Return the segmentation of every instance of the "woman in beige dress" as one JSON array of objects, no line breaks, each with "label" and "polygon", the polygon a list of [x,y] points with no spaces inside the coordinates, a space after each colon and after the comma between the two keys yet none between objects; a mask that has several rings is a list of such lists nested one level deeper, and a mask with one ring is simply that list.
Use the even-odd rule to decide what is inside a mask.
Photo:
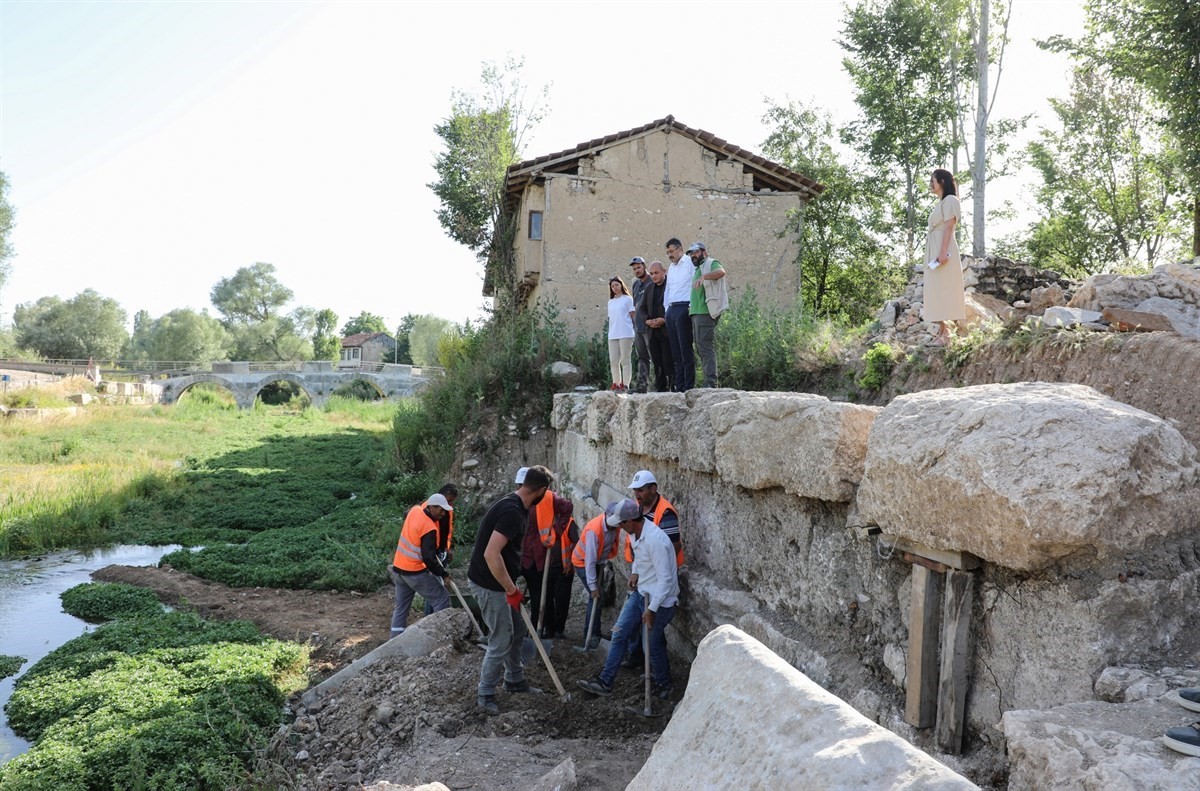
[{"label": "woman in beige dress", "polygon": [[932,343],[944,346],[950,339],[950,322],[965,320],[966,316],[963,279],[959,249],[955,237],[955,229],[961,213],[955,180],[950,171],[939,169],[933,171],[929,188],[939,199],[929,216],[924,265],[924,281],[923,296],[925,321],[939,323],[939,333]]}]

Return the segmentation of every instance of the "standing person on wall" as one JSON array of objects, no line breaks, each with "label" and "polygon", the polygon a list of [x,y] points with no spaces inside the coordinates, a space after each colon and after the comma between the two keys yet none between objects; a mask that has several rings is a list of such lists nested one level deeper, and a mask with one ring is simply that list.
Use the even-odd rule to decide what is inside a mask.
[{"label": "standing person on wall", "polygon": [[692,244],[687,251],[694,267],[689,308],[694,340],[704,375],[702,387],[713,388],[718,387],[718,378],[716,344],[716,329],[718,320],[729,304],[725,270],[721,262],[709,256],[705,244],[699,241]]},{"label": "standing person on wall", "polygon": [[928,221],[928,231],[926,243],[923,296],[925,321],[939,323],[939,332],[931,344],[944,347],[951,338],[949,323],[966,319],[964,288],[959,248],[955,238],[956,225],[962,214],[955,180],[949,170],[935,169],[931,177],[930,189],[938,198],[938,202],[931,212]]},{"label": "standing person on wall", "polygon": [[627,391],[627,385],[634,382],[631,370],[631,355],[634,339],[634,331],[633,320],[635,311],[634,302],[629,290],[621,278],[615,275],[609,282],[608,321],[609,356],[613,391],[622,392]]}]

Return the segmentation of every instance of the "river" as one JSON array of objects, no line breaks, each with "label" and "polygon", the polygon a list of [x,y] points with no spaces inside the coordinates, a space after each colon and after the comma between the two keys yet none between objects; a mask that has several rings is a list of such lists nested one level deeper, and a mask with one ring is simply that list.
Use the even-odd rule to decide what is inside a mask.
[{"label": "river", "polygon": [[[92,572],[109,565],[155,565],[162,556],[179,548],[175,546],[142,546],[122,545],[88,552],[67,551],[26,559],[0,561],[0,654],[20,656],[28,660],[17,675],[0,681],[0,708],[8,702],[17,678],[54,649],[96,627],[62,611],[60,593],[89,580]],[[19,737],[8,727],[6,718],[0,713],[0,764],[29,749],[29,743]]]}]

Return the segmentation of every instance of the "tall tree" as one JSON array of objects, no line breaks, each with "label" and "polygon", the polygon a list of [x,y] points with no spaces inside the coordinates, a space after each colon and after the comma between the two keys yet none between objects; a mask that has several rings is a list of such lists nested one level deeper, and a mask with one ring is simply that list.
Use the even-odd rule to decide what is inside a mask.
[{"label": "tall tree", "polygon": [[507,168],[518,161],[529,133],[544,116],[543,102],[548,95],[549,86],[545,86],[532,97],[519,76],[525,61],[510,56],[502,66],[485,61],[481,73],[482,92],[478,94],[457,90],[453,92],[450,116],[433,128],[445,147],[433,163],[438,179],[427,185],[437,196],[441,204],[436,216],[450,237],[471,249],[492,270],[503,251],[497,251],[497,240],[503,248],[508,233],[503,212],[503,184]]},{"label": "tall tree", "polygon": [[308,308],[299,308],[286,315],[282,309],[292,297],[292,291],[277,280],[273,264],[261,262],[238,270],[233,277],[220,279],[211,290],[212,303],[223,316],[223,324],[233,338],[233,357],[242,360],[292,360],[311,359],[312,347],[308,339],[312,336],[315,312]]},{"label": "tall tree", "polygon": [[313,337],[313,351],[314,359],[334,361],[340,357],[341,344],[340,337],[336,332],[338,317],[332,309],[323,309],[315,314],[315,331]]},{"label": "tall tree", "polygon": [[151,321],[146,311],[140,311],[135,315],[134,332],[126,346],[125,358],[133,360],[184,361],[210,361],[227,359],[227,350],[230,340],[229,335],[221,323],[205,311],[198,312],[190,309],[177,309]]},{"label": "tall tree", "polygon": [[430,366],[438,364],[438,348],[443,336],[456,333],[458,328],[453,322],[433,315],[419,315],[415,317],[409,339],[412,363],[421,366]]},{"label": "tall tree", "polygon": [[123,348],[128,334],[125,329],[126,313],[115,300],[102,296],[92,289],[87,289],[67,301],[51,296],[40,298],[37,302],[18,305],[14,311],[13,321],[17,344],[22,348],[33,351],[47,359],[85,359],[91,357],[102,359],[115,359]]},{"label": "tall tree", "polygon": [[0,292],[4,286],[11,271],[11,266],[10,262],[13,252],[10,241],[10,236],[15,224],[14,219],[14,210],[7,200],[8,186],[7,176],[0,170]]},{"label": "tall tree", "polygon": [[1192,254],[1200,257],[1200,133],[1200,32],[1200,4],[1193,0],[1089,0],[1086,5],[1088,37],[1078,43],[1055,37],[1048,42],[1051,47],[1071,49],[1082,54],[1098,68],[1110,68],[1116,76],[1132,79],[1149,91],[1162,108],[1162,124],[1174,139],[1180,154],[1180,164],[1192,196]]},{"label": "tall tree", "polygon": [[373,333],[378,332],[387,332],[387,327],[383,317],[363,310],[356,316],[348,320],[341,330],[343,337],[365,332]]},{"label": "tall tree", "polygon": [[929,171],[951,153],[954,143],[945,132],[947,120],[955,118],[957,110],[944,31],[946,27],[934,0],[864,0],[847,11],[840,44],[850,54],[842,61],[855,86],[855,99],[864,116],[848,128],[848,138],[877,169],[889,188],[899,190],[906,261],[915,261],[919,226],[916,205],[926,192]]},{"label": "tall tree", "polygon": [[413,364],[410,339],[418,315],[409,313],[403,316],[395,334],[396,346],[396,361],[404,364]]},{"label": "tall tree", "polygon": [[1043,128],[1028,148],[1029,159],[1043,180],[1035,195],[1042,217],[1031,226],[1025,245],[1029,257],[1038,265],[1081,276],[1102,271],[1113,264],[1137,259],[1151,268],[1166,254],[1175,254],[1184,235],[1182,203],[1183,178],[1178,166],[1178,151],[1153,118],[1153,97],[1132,81],[1085,63],[1075,66],[1069,98],[1050,102],[1060,125],[1058,129]]},{"label": "tall tree", "polygon": [[799,249],[797,260],[800,271],[802,300],[806,313],[858,323],[870,318],[881,303],[904,287],[906,268],[897,264],[879,243],[881,203],[869,173],[856,168],[852,157],[839,156],[832,143],[840,136],[826,112],[795,102],[784,105],[770,104],[762,122],[774,128],[762,146],[765,154],[789,168],[804,173],[827,187],[823,193],[789,218],[787,232],[798,234]]}]

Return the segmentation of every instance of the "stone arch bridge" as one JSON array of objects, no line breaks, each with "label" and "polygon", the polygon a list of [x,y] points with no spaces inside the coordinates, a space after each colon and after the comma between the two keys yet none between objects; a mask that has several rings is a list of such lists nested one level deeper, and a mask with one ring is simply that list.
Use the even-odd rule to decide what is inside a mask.
[{"label": "stone arch bridge", "polygon": [[396,399],[412,394],[430,378],[420,367],[403,364],[364,364],[354,367],[340,367],[334,362],[312,361],[299,363],[268,364],[245,362],[213,362],[211,371],[183,371],[155,381],[162,389],[160,402],[168,404],[177,401],[181,395],[197,384],[208,383],[223,387],[231,392],[240,408],[251,408],[264,387],[277,382],[288,382],[300,388],[310,399],[314,406],[321,406],[338,387],[360,380],[373,387],[381,398]]}]

